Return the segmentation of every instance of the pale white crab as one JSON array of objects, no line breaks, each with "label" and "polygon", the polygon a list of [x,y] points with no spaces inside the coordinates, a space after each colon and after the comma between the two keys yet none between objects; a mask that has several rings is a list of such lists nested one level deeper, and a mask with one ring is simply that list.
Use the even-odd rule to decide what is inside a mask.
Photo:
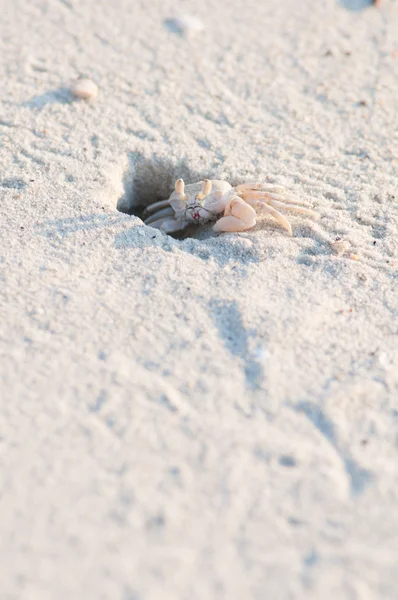
[{"label": "pale white crab", "polygon": [[162,230],[167,233],[176,233],[182,231],[191,223],[200,224],[217,221],[212,229],[217,232],[238,232],[252,228],[256,223],[256,209],[261,209],[273,217],[292,235],[291,224],[278,210],[288,210],[306,215],[314,218],[318,215],[311,210],[295,204],[295,199],[280,186],[258,182],[248,182],[232,187],[229,183],[219,180],[206,180],[185,186],[183,179],[178,179],[175,184],[175,190],[168,199],[153,203],[147,207],[146,212],[149,216],[144,220],[145,224]]}]

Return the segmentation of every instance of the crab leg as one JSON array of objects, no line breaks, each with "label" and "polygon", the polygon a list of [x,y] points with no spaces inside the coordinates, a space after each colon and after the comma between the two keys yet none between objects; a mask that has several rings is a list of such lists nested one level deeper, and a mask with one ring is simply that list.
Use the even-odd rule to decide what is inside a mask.
[{"label": "crab leg", "polygon": [[240,192],[248,190],[260,190],[272,192],[281,193],[284,191],[284,187],[279,185],[269,184],[264,183],[260,181],[255,181],[251,182],[247,182],[240,184],[235,187],[236,191]]},{"label": "crab leg", "polygon": [[155,228],[165,232],[166,233],[172,233],[184,230],[187,226],[189,222],[182,221],[178,221],[173,218],[161,218],[148,224],[146,223],[149,227]]},{"label": "crab leg", "polygon": [[160,229],[166,233],[176,233],[180,231],[183,231],[189,224],[189,222],[185,221],[178,221],[175,219],[166,219],[163,223]]},{"label": "crab leg", "polygon": [[165,208],[165,207],[169,206],[169,200],[162,200],[151,204],[145,208],[145,212],[147,212],[151,213],[159,209]]},{"label": "crab leg", "polygon": [[297,205],[291,204],[285,204],[284,202],[280,202],[275,200],[271,200],[270,199],[269,204],[270,205],[277,209],[284,209],[299,213],[305,214],[314,218],[316,218],[318,214],[313,211],[303,207]]},{"label": "crab leg", "polygon": [[[282,194],[273,193],[264,191],[247,191],[240,194],[246,201],[259,199],[265,199],[274,200],[282,202],[291,203],[297,202],[297,200],[294,196]],[[304,205],[310,205],[306,202],[303,202]]]},{"label": "crab leg", "polygon": [[271,206],[265,203],[260,201],[259,204],[264,211],[270,214],[279,222],[279,224],[287,230],[290,236],[292,235],[292,230],[291,226],[289,222],[281,213],[276,210]]},{"label": "crab leg", "polygon": [[164,219],[159,219],[154,221],[153,221],[150,223],[149,224],[145,223],[146,224],[150,227],[152,227],[158,229],[162,229],[162,226],[165,221]]},{"label": "crab leg", "polygon": [[160,210],[154,214],[151,215],[147,218],[144,221],[145,224],[149,225],[154,222],[160,219],[161,218],[167,217],[171,217],[175,214],[173,208],[170,206],[167,207],[162,210]]}]

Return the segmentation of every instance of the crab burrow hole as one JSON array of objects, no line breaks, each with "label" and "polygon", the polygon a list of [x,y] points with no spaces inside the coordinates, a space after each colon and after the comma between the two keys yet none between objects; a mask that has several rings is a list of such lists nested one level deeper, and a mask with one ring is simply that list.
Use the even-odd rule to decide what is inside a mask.
[{"label": "crab burrow hole", "polygon": [[[122,192],[117,201],[117,211],[143,218],[147,206],[158,201],[168,199],[174,188],[175,181],[180,178],[184,179],[186,184],[193,183],[209,177],[211,171],[211,178],[220,177],[224,175],[213,168],[194,169],[187,160],[158,155],[146,156],[139,153],[132,152],[128,154],[122,178]],[[195,237],[198,228],[194,225],[180,234],[172,234],[172,237]]]}]

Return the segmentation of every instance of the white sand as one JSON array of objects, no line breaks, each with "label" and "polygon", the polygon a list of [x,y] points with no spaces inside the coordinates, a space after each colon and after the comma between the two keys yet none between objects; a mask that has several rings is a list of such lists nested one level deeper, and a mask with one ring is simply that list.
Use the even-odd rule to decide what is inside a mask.
[{"label": "white sand", "polygon": [[[1,250],[0,587],[2,600],[196,600],[397,599],[398,590],[398,133],[398,2],[384,0],[379,9],[351,10],[365,3],[333,0],[196,1],[82,0],[5,0],[0,25],[0,154]],[[204,231],[197,239],[173,240],[116,209],[116,204],[164,198],[177,175],[191,182],[206,176],[236,182],[268,176],[310,202],[322,216],[317,222],[292,216],[293,238],[265,216],[252,232],[216,236]],[[99,84],[99,97],[91,103],[73,100],[69,87],[81,74]],[[204,31],[175,32],[167,20],[187,15],[203,21]],[[340,258],[329,246],[338,236],[352,244],[349,252]]]}]

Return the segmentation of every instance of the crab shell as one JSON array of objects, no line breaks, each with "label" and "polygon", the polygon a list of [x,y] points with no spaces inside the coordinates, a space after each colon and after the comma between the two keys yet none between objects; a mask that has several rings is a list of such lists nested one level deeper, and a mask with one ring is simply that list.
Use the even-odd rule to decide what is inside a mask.
[{"label": "crab shell", "polygon": [[211,180],[211,190],[204,198],[200,198],[204,181],[186,185],[184,189],[185,199],[181,199],[180,195],[175,191],[170,195],[169,202],[175,212],[176,218],[178,220],[191,222],[196,224],[200,224],[216,220],[219,214],[223,212],[228,201],[234,194],[235,190],[228,182],[219,180]]}]

